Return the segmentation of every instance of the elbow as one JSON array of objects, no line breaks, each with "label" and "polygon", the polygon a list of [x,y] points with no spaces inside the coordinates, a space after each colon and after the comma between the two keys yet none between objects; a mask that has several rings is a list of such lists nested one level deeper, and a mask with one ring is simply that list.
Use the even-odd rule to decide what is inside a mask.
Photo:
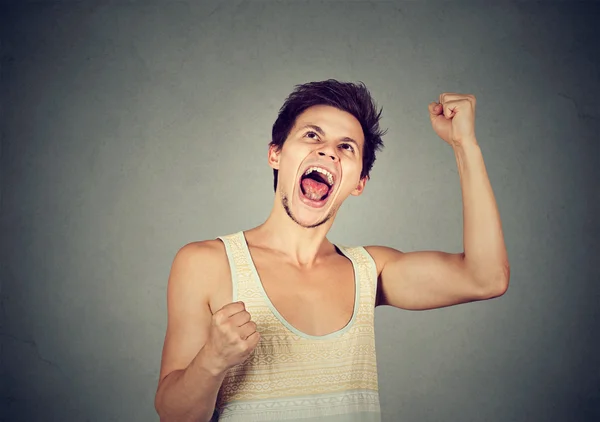
[{"label": "elbow", "polygon": [[478,283],[480,287],[480,299],[483,300],[491,299],[499,297],[505,294],[509,287],[510,273],[510,265],[507,263],[501,266],[501,269],[487,276],[484,282]]},{"label": "elbow", "polygon": [[510,266],[508,262],[502,265],[500,271],[493,277],[493,281],[491,284],[491,298],[499,297],[505,294],[508,289],[509,285],[510,277]]},{"label": "elbow", "polygon": [[499,297],[505,294],[508,289],[509,283],[509,279],[507,278],[503,278],[499,280],[499,281],[495,283],[493,288],[491,291],[490,298],[494,298]]}]

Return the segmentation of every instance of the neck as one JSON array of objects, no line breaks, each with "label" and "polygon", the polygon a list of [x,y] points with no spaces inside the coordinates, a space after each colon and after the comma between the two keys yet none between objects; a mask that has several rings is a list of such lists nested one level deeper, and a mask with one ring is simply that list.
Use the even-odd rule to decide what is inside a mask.
[{"label": "neck", "polygon": [[322,257],[331,252],[332,245],[326,237],[332,225],[335,216],[319,226],[312,228],[304,228],[290,218],[281,204],[280,196],[275,194],[275,201],[271,213],[265,222],[259,226],[244,233],[249,245],[271,250],[285,256],[291,264],[304,268],[309,268],[316,264]]}]

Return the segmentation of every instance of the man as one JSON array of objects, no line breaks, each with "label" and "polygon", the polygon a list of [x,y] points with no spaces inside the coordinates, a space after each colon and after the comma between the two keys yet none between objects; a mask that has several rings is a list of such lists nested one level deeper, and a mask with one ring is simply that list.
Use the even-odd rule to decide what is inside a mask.
[{"label": "man", "polygon": [[509,279],[509,268],[499,215],[474,130],[475,97],[447,92],[428,105],[433,130],[454,149],[462,188],[464,215],[464,253],[453,254],[433,251],[404,253],[385,246],[349,247],[332,244],[326,237],[341,204],[349,196],[363,193],[377,151],[382,145],[378,111],[365,85],[330,80],[301,85],[287,98],[274,125],[267,159],[274,172],[275,197],[271,214],[262,225],[246,231],[184,246],[174,258],[168,286],[168,323],[155,406],[163,421],[207,421],[212,418],[230,421],[380,421],[373,325],[374,306],[385,305],[414,310],[431,309],[501,296],[506,291]]}]

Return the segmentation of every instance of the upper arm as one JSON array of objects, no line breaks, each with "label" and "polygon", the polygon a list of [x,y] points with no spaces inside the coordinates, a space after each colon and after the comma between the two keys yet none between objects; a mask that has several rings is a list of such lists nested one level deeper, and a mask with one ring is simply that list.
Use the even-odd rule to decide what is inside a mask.
[{"label": "upper arm", "polygon": [[495,297],[504,293],[491,290],[476,282],[466,266],[463,253],[450,253],[435,251],[425,251],[404,253],[391,248],[379,246],[370,246],[365,249],[370,253],[377,265],[378,281],[378,305],[389,305],[404,309],[419,310],[438,308]]},{"label": "upper arm", "polygon": [[179,250],[174,259],[169,276],[167,292],[167,326],[162,355],[159,383],[169,374],[176,370],[185,369],[191,362],[205,343],[210,325],[212,314],[209,304],[211,298],[228,271],[227,265],[223,265],[224,255],[222,243],[218,240],[207,241],[188,244]]}]

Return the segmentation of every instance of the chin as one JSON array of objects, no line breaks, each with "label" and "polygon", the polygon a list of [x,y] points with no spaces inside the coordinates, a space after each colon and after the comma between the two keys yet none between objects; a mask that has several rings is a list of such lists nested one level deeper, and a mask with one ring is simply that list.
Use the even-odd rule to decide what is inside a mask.
[{"label": "chin", "polygon": [[[318,209],[318,213],[308,208],[299,200],[289,202],[288,196],[282,193],[282,205],[286,213],[290,219],[303,228],[316,228],[326,223],[334,217],[335,213],[333,207],[328,207],[329,203]],[[293,211],[293,207],[297,209],[297,213]],[[295,201],[297,206],[293,206]],[[298,209],[299,208],[306,208],[308,209]]]}]

